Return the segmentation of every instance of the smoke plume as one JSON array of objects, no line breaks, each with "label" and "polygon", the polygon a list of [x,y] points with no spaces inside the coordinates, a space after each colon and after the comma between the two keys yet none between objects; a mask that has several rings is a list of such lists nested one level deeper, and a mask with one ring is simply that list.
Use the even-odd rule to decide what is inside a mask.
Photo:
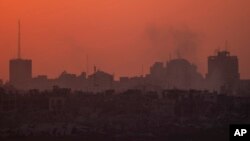
[{"label": "smoke plume", "polygon": [[200,46],[201,48],[201,36],[199,33],[192,30],[188,27],[175,28],[173,27],[163,27],[152,25],[150,25],[147,29],[146,31],[150,42],[152,46],[151,51],[152,52],[156,53],[157,56],[163,59],[172,58],[183,58],[187,59],[192,62],[196,62],[197,58],[197,53],[199,49]]}]

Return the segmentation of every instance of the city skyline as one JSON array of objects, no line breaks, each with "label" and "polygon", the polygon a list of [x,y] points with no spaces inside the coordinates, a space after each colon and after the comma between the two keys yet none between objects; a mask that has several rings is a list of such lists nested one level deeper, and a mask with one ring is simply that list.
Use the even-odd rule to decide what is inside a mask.
[{"label": "city skyline", "polygon": [[[154,60],[156,61],[151,64],[146,68],[145,68],[142,63],[141,67],[139,64],[138,67],[139,73],[134,75],[116,75],[115,76],[116,72],[107,72],[114,75],[115,80],[119,80],[120,77],[130,77],[143,76],[147,75],[150,71],[150,66],[151,68],[153,64],[159,62],[159,61]],[[105,71],[100,68],[93,63],[91,66],[87,66],[89,65],[88,54],[87,54],[85,60],[82,61],[84,64],[85,69],[84,70],[80,70],[80,72],[75,75],[79,75],[83,72],[87,73],[87,76],[93,74],[94,74],[96,69],[98,70]],[[31,63],[33,62],[32,58],[25,58],[21,57],[21,52],[20,41],[21,43],[19,36],[18,39],[18,44],[16,52],[16,57],[9,59],[12,60],[20,60],[31,61]],[[177,59],[184,59],[188,61],[191,61],[187,58],[179,56],[179,54],[174,55],[174,58],[170,52],[169,60],[161,61],[160,62],[166,63],[169,61],[171,61]],[[52,77],[48,77],[48,78],[53,79],[58,77],[64,72],[70,73],[71,74],[75,74],[66,70],[61,70],[56,76]],[[218,51],[228,51],[227,48],[228,41],[226,40],[224,49],[221,50],[221,49],[216,50],[215,55],[216,55]],[[42,75],[44,75],[49,76],[49,75],[42,72],[37,73],[39,74],[34,75],[32,70],[32,77],[36,77]],[[203,75],[204,79],[206,76],[207,71],[203,72],[198,71]],[[189,62],[198,67],[198,69],[199,71],[199,66],[197,66],[197,64],[191,62]],[[7,82],[9,82],[9,79],[7,78],[8,79],[3,79]],[[18,21],[18,26],[20,26],[20,21]],[[33,66],[29,69],[32,69],[33,71]],[[19,33],[21,31],[18,31],[18,35]],[[206,57],[206,58],[207,59],[209,56]],[[207,66],[207,61],[206,64]],[[10,77],[9,75],[7,76]],[[212,53],[211,55],[213,55]],[[239,63],[240,65],[240,62]]]},{"label": "city skyline", "polygon": [[[113,76],[115,79],[113,80],[118,80],[123,77],[144,77],[149,74],[150,74],[150,68],[154,66],[156,64],[160,62],[158,61],[156,61],[149,66],[148,68],[144,68],[143,64],[140,69],[140,73],[139,73],[136,75],[130,75],[132,76],[127,75],[119,76],[115,76],[115,72],[108,72],[104,70],[103,70],[95,65],[89,66],[85,69],[87,70],[82,70],[82,71],[76,74],[71,72],[69,72],[66,70],[61,70],[61,72],[54,77],[48,77],[48,75],[42,72],[40,74],[34,75],[33,72],[33,65],[35,65],[31,62],[33,62],[32,58],[22,58],[21,55],[21,51],[20,53],[21,48],[18,40],[17,52],[16,50],[17,54],[16,58],[13,58],[9,60],[10,66],[14,62],[18,61],[17,62],[21,61],[21,62],[30,64],[29,70],[31,75],[30,78],[35,78],[41,76],[46,76],[50,79],[54,79],[60,77],[61,74],[66,73],[77,75],[81,75],[81,73],[86,73],[86,77],[90,76],[96,72],[97,71],[103,71],[113,75]],[[169,62],[176,60],[181,60],[183,59],[187,61],[193,65],[197,67],[197,65],[192,63],[188,58],[183,58],[180,56],[176,55],[176,57],[170,57],[169,60],[163,61],[159,63],[163,63],[164,68],[168,63]],[[220,52],[227,52],[226,48],[225,50],[216,50],[219,51],[214,54],[216,55]],[[88,63],[88,55],[85,61],[85,67],[87,67]],[[197,71],[204,76],[202,77],[205,78],[206,78],[206,74],[202,74],[204,73]],[[15,68],[11,70],[15,70],[20,71],[19,69]],[[208,58],[213,56],[209,55],[211,56],[207,56],[207,60]],[[11,81],[9,79],[5,81],[7,82]],[[11,77],[9,72],[8,78],[9,77]],[[227,46],[227,40],[225,46]],[[18,35],[19,33],[21,31],[18,31]],[[22,72],[22,71],[20,72],[25,73],[27,72]],[[18,24],[20,24],[19,21]],[[19,36],[18,39],[20,39]],[[228,52],[229,54],[231,53],[229,52]],[[208,65],[208,63],[205,64]],[[199,70],[199,68],[196,69]],[[208,73],[208,71],[205,72]],[[9,70],[10,72],[10,67]],[[240,74],[239,77],[240,79]],[[146,73],[145,71],[146,69]]]},{"label": "city skyline", "polygon": [[132,76],[141,74],[141,66],[143,65],[146,74],[151,64],[157,61],[168,61],[171,56],[176,58],[178,50],[182,57],[197,65],[200,72],[205,76],[207,68],[206,64],[207,56],[214,54],[214,51],[219,48],[224,49],[225,40],[228,40],[229,47],[228,50],[233,54],[238,56],[240,62],[239,66],[242,79],[246,79],[250,78],[250,71],[248,54],[250,42],[248,39],[250,31],[249,25],[250,21],[249,1],[231,1],[225,0],[217,1],[201,2],[193,0],[187,2],[179,1],[158,1],[147,0],[142,3],[139,1],[119,1],[115,2],[111,0],[96,3],[91,1],[75,1],[63,0],[59,3],[56,1],[36,1],[26,0],[22,2],[14,0],[11,1],[3,0],[0,5],[0,33],[1,58],[0,65],[0,78],[4,80],[8,79],[8,61],[16,57],[17,33],[16,35],[17,28],[16,24],[18,19],[22,19],[22,54],[23,58],[29,58],[33,60],[34,66],[33,70],[35,76],[39,74],[46,74],[51,78],[55,78],[64,70],[77,74],[86,70],[86,56],[88,53],[89,59],[89,69],[95,65],[101,69],[111,73],[115,73],[115,76]]},{"label": "city skyline", "polygon": [[197,0],[0,0],[0,140],[26,140],[47,141],[66,140],[109,141],[153,141],[174,140],[186,141],[235,140],[248,138],[247,129],[250,118],[250,64],[249,60],[250,46],[250,0],[211,0],[207,1]]},{"label": "city skyline", "polygon": [[[48,78],[48,74],[39,74],[35,76],[34,77],[33,72],[32,59],[22,58],[22,56],[21,49],[22,51],[21,44],[22,40],[21,35],[22,35],[21,30],[21,22],[19,18],[18,22],[17,37],[17,43],[16,58],[10,59],[9,70],[9,78],[10,79],[5,82],[9,82],[12,84],[19,83],[21,83],[17,81],[22,81],[26,79],[26,81],[28,81],[32,79],[46,76],[46,80]],[[189,58],[183,58],[181,52],[180,53],[178,49],[174,58],[170,52],[169,56],[169,60],[162,62],[157,62],[157,61],[152,64],[146,72],[150,72],[145,74],[144,70],[144,66],[142,64],[141,69],[141,73],[138,75],[130,76],[126,75],[122,76],[116,76],[116,78],[113,72],[112,76],[114,80],[118,80],[124,77],[132,77],[130,78],[137,77],[145,77],[148,75],[150,75],[152,67],[159,65],[161,66],[159,67],[165,67],[170,62],[181,61],[182,59],[187,61],[187,63],[190,63],[188,59]],[[98,69],[96,65],[90,66],[94,68],[89,71],[89,57],[87,53],[85,60],[85,68],[86,70],[81,72],[80,77],[84,72],[84,77],[88,78],[95,74],[98,71],[100,71],[109,75],[109,74],[99,68]],[[225,43],[224,50],[221,50],[219,47],[216,51],[215,55],[218,53],[218,56],[222,56],[219,54],[223,54],[226,56],[230,56],[230,52],[228,52],[228,42],[226,39]],[[51,79],[56,79],[60,77],[64,74],[68,74],[77,76],[77,74],[72,73],[68,73],[67,70],[63,70],[61,74],[57,75],[59,76]],[[237,62],[237,66],[235,66],[235,68],[239,69],[238,62],[238,56],[233,56],[236,58]],[[211,57],[213,58],[216,56],[209,56],[208,57],[208,67],[210,61],[209,61]],[[196,64],[191,63],[190,65],[194,65],[195,69],[197,67]],[[240,73],[239,71],[238,80],[240,77]],[[207,78],[207,76],[203,76],[203,78]],[[209,67],[208,69],[208,74],[209,72]]]}]

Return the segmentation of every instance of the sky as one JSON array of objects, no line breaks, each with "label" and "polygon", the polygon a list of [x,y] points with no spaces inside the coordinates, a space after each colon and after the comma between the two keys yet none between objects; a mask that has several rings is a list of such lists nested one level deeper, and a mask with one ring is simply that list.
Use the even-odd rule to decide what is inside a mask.
[{"label": "sky", "polygon": [[[228,49],[232,55],[237,55],[239,59],[240,72],[242,79],[250,79],[250,64],[249,60],[250,46],[250,0],[211,0],[207,1],[195,0],[20,0],[0,0],[0,78],[4,80],[8,80],[8,64],[10,59],[16,58],[17,54],[17,25],[19,18],[21,21],[21,55],[23,59],[32,59],[33,63],[33,76],[42,75],[46,74],[50,78],[58,77],[64,70],[70,73],[80,74],[83,71],[93,74],[93,66],[96,65],[98,69],[114,74],[117,78],[120,76],[131,76],[145,74],[149,72],[149,68],[154,62],[159,61],[164,62],[178,57],[187,59],[192,63],[196,64],[199,72],[205,75],[207,71],[207,56],[214,55],[216,50]],[[228,46],[224,47],[227,39]],[[86,59],[88,55],[88,66]]]}]

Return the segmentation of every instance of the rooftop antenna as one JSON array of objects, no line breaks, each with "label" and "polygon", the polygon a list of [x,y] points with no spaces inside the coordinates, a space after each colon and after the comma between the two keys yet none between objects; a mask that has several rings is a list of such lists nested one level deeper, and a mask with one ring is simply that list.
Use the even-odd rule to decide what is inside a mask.
[{"label": "rooftop antenna", "polygon": [[[89,72],[89,68],[88,67],[89,65],[88,54],[86,54],[86,74],[87,78],[86,76],[87,80],[89,77],[88,78]],[[87,83],[87,93],[89,90],[89,83]]]},{"label": "rooftop antenna", "polygon": [[88,71],[89,62],[88,53],[86,56],[86,72],[88,77],[88,73],[89,69]]},{"label": "rooftop antenna", "polygon": [[21,28],[21,24],[19,19],[18,21],[18,47],[17,58],[20,59],[21,59],[21,30],[20,32]]},{"label": "rooftop antenna", "polygon": [[225,43],[225,51],[228,51],[228,40],[226,40]]},{"label": "rooftop antenna", "polygon": [[94,66],[94,73],[98,72],[97,71],[97,68],[95,64]]},{"label": "rooftop antenna", "polygon": [[144,74],[144,65],[142,63],[142,69],[141,67],[142,71],[141,69],[142,73],[141,71],[142,75],[141,75],[143,78]]}]

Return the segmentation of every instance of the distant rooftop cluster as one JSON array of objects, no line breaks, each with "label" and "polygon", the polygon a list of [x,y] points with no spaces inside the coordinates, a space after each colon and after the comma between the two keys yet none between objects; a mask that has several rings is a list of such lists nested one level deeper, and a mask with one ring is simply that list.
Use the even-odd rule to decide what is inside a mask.
[{"label": "distant rooftop cluster", "polygon": [[78,75],[69,73],[65,71],[61,73],[58,78],[50,79],[45,75],[39,75],[35,77],[32,76],[32,60],[27,60],[20,58],[10,60],[9,69],[9,81],[8,85],[11,85],[18,89],[28,90],[29,89],[38,89],[42,90],[51,89],[55,86],[76,90],[98,92],[108,90],[125,91],[129,89],[138,89],[146,91],[160,91],[166,89],[182,89],[187,90],[192,89],[218,91],[226,91],[233,94],[236,90],[247,91],[250,81],[246,80],[240,80],[238,60],[237,56],[231,56],[228,51],[219,51],[216,56],[208,56],[208,72],[204,78],[197,70],[196,65],[192,64],[187,60],[182,58],[173,59],[166,62],[155,62],[150,68],[149,74],[131,77],[122,77],[118,80],[114,80],[114,75],[95,68],[94,66],[93,73],[88,76],[85,71]]}]

